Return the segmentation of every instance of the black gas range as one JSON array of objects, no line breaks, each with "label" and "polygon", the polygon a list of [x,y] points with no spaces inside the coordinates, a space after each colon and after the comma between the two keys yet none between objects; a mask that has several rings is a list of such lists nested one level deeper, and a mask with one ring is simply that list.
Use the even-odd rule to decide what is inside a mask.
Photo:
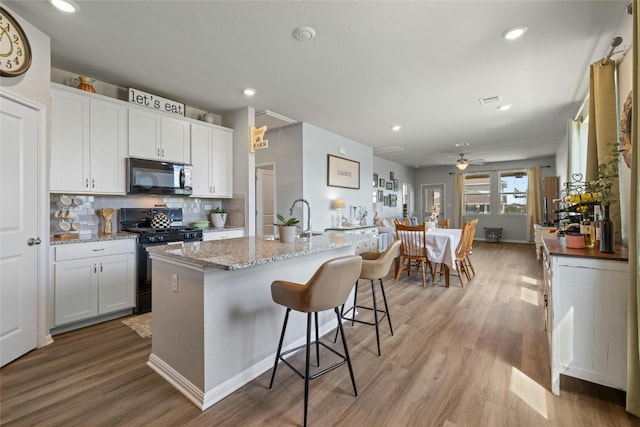
[{"label": "black gas range", "polygon": [[[151,262],[146,249],[151,246],[157,246],[177,242],[194,242],[202,240],[202,230],[192,227],[182,226],[183,213],[181,208],[153,208],[149,209],[131,208],[121,208],[119,218],[120,230],[138,234],[138,241],[136,259],[136,307],[133,312],[140,313],[149,312],[152,308],[151,296],[152,292]],[[152,227],[153,219],[160,214],[164,214],[169,220],[168,226],[158,227]]]}]

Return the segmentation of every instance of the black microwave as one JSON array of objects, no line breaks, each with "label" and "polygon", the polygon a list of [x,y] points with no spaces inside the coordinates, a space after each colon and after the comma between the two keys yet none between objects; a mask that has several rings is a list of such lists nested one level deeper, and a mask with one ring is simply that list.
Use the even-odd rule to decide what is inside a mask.
[{"label": "black microwave", "polygon": [[192,194],[192,166],[188,164],[174,163],[162,161],[150,160],[134,158],[127,158],[127,194],[154,195],[167,195],[188,196]]}]

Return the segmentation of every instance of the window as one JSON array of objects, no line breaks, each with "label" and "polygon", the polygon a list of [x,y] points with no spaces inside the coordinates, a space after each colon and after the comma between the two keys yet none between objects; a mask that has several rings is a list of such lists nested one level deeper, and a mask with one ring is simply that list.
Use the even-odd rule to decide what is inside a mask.
[{"label": "window", "polygon": [[465,214],[490,214],[490,198],[491,194],[490,181],[490,174],[466,174],[465,179],[464,198]]},{"label": "window", "polygon": [[526,171],[512,171],[510,172],[500,172],[499,177],[500,203],[500,214],[527,214],[527,200],[528,178]]}]

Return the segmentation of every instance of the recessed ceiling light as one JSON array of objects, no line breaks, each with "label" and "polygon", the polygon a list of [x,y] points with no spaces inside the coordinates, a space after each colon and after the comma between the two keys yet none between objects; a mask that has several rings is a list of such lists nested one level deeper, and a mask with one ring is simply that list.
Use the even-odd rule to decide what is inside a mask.
[{"label": "recessed ceiling light", "polygon": [[49,0],[50,3],[59,10],[68,13],[73,13],[79,10],[79,6],[74,2],[70,0]]},{"label": "recessed ceiling light", "polygon": [[505,111],[509,110],[512,106],[511,104],[504,104],[506,105],[502,105],[498,107],[496,108],[501,111]]},{"label": "recessed ceiling light", "polygon": [[244,88],[243,91],[244,95],[249,96],[254,96],[256,94],[256,90],[252,88]]},{"label": "recessed ceiling light", "polygon": [[502,37],[507,40],[515,40],[519,38],[523,35],[524,35],[527,30],[527,26],[518,26],[506,30],[502,33]]},{"label": "recessed ceiling light", "polygon": [[393,125],[390,129],[395,132],[397,132],[401,130],[402,126],[400,125]]}]

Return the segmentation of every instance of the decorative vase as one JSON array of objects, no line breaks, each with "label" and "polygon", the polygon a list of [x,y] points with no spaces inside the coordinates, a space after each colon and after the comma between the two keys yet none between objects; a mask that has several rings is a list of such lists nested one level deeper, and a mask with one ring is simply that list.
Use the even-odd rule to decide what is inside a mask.
[{"label": "decorative vase", "polygon": [[94,79],[91,78],[86,76],[79,76],[79,80],[80,82],[77,88],[81,90],[89,92],[94,93],[96,92],[94,87],[92,85]]},{"label": "decorative vase", "polygon": [[600,232],[600,244],[599,251],[605,253],[615,253],[615,225],[613,221],[609,218],[609,205],[604,205],[606,206],[602,206],[603,210],[603,217],[601,221],[599,226]]},{"label": "decorative vase", "polygon": [[282,243],[291,243],[294,241],[297,227],[295,226],[281,226],[283,225],[279,226],[279,238]]},{"label": "decorative vase", "polygon": [[215,229],[216,228],[224,228],[227,214],[225,213],[211,213],[211,221]]}]

